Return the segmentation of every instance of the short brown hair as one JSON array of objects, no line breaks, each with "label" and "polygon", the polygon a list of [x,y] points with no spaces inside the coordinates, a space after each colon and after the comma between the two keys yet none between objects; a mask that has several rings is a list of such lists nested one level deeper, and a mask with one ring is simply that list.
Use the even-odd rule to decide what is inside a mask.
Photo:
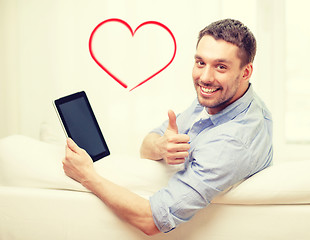
[{"label": "short brown hair", "polygon": [[238,56],[241,60],[241,67],[242,67],[249,63],[254,61],[254,59],[256,52],[256,40],[253,34],[244,24],[237,20],[229,19],[220,20],[212,23],[199,32],[197,47],[202,37],[206,35],[210,35],[217,40],[221,39],[225,41],[233,44],[237,46],[240,50]]}]

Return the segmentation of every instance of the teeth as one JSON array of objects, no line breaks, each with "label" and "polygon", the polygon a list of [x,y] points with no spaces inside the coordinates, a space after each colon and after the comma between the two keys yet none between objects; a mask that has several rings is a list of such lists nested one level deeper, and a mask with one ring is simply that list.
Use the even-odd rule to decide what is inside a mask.
[{"label": "teeth", "polygon": [[202,92],[211,93],[212,93],[216,91],[218,89],[212,89],[202,87],[200,88],[204,91]]}]

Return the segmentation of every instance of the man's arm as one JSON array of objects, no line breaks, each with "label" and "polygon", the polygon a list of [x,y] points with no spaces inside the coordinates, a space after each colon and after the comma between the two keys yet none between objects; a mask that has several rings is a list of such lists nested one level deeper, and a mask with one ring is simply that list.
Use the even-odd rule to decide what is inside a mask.
[{"label": "man's arm", "polygon": [[163,137],[156,133],[149,133],[144,139],[141,146],[140,151],[140,157],[143,158],[154,160],[162,160],[163,158],[163,151],[160,146],[162,145],[161,142],[163,139]]},{"label": "man's arm", "polygon": [[156,133],[149,133],[145,138],[141,146],[140,153],[141,158],[145,158],[153,160],[159,160],[163,159],[169,164],[178,164],[183,163],[188,155],[188,151],[190,148],[190,144],[188,143],[190,139],[188,135],[184,134],[178,134],[178,128],[176,122],[176,115],[171,109],[168,113],[169,123],[167,128],[163,136]]},{"label": "man's arm", "polygon": [[79,182],[97,196],[120,217],[143,232],[148,235],[153,235],[160,232],[157,228],[154,222],[149,201],[133,193],[126,189],[111,182],[97,174],[94,169],[92,160],[85,150],[79,148],[71,139],[67,139],[66,155],[63,161],[63,167],[66,174],[70,177]]}]

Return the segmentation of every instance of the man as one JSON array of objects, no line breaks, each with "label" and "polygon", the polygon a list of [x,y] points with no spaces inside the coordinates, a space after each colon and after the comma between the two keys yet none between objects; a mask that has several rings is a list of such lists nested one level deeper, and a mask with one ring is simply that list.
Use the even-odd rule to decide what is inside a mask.
[{"label": "man", "polygon": [[110,182],[97,174],[94,170],[91,158],[71,140],[68,138],[66,156],[63,162],[65,174],[78,181],[95,194],[118,215],[148,235],[170,231],[181,223],[189,220],[198,210],[207,206],[216,195],[230,186],[250,176],[267,167],[272,162],[272,120],[269,112],[261,101],[255,94],[249,81],[253,70],[253,62],[256,51],[256,42],[254,36],[240,21],[225,19],[211,24],[200,32],[195,55],[195,62],[192,75],[197,98],[188,109],[176,117],[173,111],[168,112],[169,120],[146,136],[141,147],[141,157],[156,160],[164,159],[169,164],[179,164],[184,163],[184,170],[177,173],[171,178],[167,186],[156,193],[147,200],[125,189]]}]

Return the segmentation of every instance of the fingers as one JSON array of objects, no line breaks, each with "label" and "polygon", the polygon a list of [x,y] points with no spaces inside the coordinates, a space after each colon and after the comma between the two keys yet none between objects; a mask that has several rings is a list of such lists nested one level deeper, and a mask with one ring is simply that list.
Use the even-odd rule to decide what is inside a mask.
[{"label": "fingers", "polygon": [[82,153],[83,149],[79,148],[77,144],[70,138],[67,138],[67,142],[65,154],[65,158],[63,160],[63,165],[68,165],[72,160],[76,160],[80,158],[77,156],[81,156],[83,152]]},{"label": "fingers", "polygon": [[181,164],[185,162],[185,158],[181,158],[179,159],[175,159],[169,160],[171,159],[166,159],[166,163],[170,165],[174,165]]},{"label": "fingers", "polygon": [[74,156],[78,150],[77,151],[77,146],[72,139],[68,138],[67,139],[67,143],[65,151],[65,158],[63,160],[63,164],[67,163],[65,162],[67,161],[73,158],[74,158]]},{"label": "fingers", "polygon": [[168,142],[166,156],[165,155],[165,160],[167,163],[172,165],[184,163],[186,158],[189,156],[189,152],[188,152],[190,148],[190,144],[186,143],[175,144],[173,143],[169,144]]},{"label": "fingers", "polygon": [[173,143],[179,144],[182,143],[186,143],[186,144],[190,141],[190,137],[188,135],[184,134],[174,134],[172,135],[173,134],[165,136],[167,137],[167,141]]},{"label": "fingers", "polygon": [[78,153],[80,150],[79,146],[70,138],[67,138],[67,145],[70,150],[76,153]]},{"label": "fingers", "polygon": [[[187,154],[190,149],[190,144],[168,144],[167,147],[167,152],[172,154],[173,153],[178,153],[183,152]],[[186,156],[180,156],[180,157],[184,158],[182,157],[188,157]]]},{"label": "fingers", "polygon": [[184,158],[188,157],[189,153],[186,151],[182,152],[179,152],[167,153],[166,159],[172,160],[181,159],[186,159]]}]

